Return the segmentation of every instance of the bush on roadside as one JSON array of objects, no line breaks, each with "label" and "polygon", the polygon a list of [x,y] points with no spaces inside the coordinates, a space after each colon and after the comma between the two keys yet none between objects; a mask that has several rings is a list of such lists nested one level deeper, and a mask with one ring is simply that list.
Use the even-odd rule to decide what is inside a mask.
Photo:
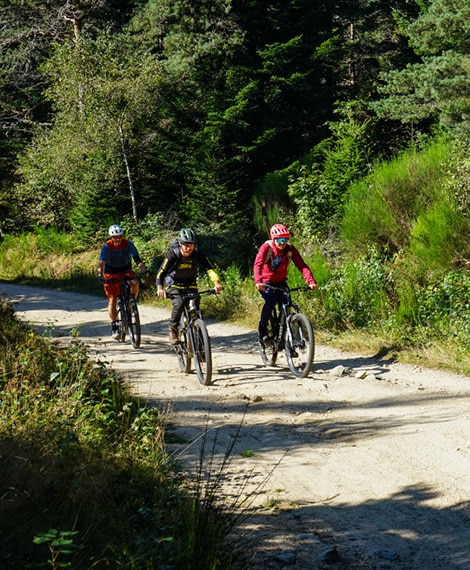
[{"label": "bush on roadside", "polygon": [[[130,396],[122,381],[102,363],[89,361],[85,346],[75,339],[64,345],[53,344],[50,340],[36,335],[16,319],[12,307],[3,302],[0,306],[0,467],[2,475],[0,489],[0,567],[7,569],[47,566],[47,561],[55,560],[55,567],[92,568],[165,568],[169,570],[188,568],[230,568],[231,554],[222,542],[230,525],[230,511],[221,516],[217,500],[204,501],[204,484],[195,491],[186,488],[173,471],[173,466],[165,451],[163,425],[159,410],[145,406]],[[205,536],[204,540],[195,541],[195,536]]]}]

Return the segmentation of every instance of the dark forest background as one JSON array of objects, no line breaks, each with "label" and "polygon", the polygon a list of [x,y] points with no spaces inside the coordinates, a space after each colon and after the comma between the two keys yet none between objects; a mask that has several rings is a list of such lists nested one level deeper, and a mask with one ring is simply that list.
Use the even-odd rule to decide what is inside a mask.
[{"label": "dark forest background", "polygon": [[131,0],[13,0],[0,2],[0,224],[4,251],[13,248],[12,236],[49,235],[54,232],[73,237],[75,250],[96,247],[105,236],[108,224],[121,223],[147,256],[160,256],[179,227],[191,226],[228,280],[249,278],[255,251],[275,221],[287,224],[322,286],[321,307],[315,308],[316,327],[331,329],[366,328],[406,341],[425,329],[425,337],[453,339],[460,346],[469,347],[470,173],[468,133],[470,126],[470,4],[453,0],[275,0],[268,2],[257,0]]}]

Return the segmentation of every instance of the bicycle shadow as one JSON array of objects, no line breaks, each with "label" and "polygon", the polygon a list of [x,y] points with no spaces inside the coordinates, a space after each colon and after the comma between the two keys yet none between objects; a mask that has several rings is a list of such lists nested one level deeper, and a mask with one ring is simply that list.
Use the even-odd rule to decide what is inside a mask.
[{"label": "bicycle shadow", "polygon": [[[396,362],[392,359],[384,359],[378,355],[366,356],[340,352],[327,346],[317,345],[315,349],[315,356],[313,370],[313,375],[334,374],[338,371],[338,367],[343,367],[343,371],[337,375],[353,375],[361,370],[369,374],[381,375],[389,371],[390,366]],[[228,336],[215,336],[211,338],[214,356],[219,352],[225,352],[229,349],[231,353],[240,354],[259,354],[256,331],[250,331]],[[287,365],[283,350],[278,356],[278,362],[274,368],[277,369]],[[260,362],[253,374],[259,374],[270,370],[270,367],[265,366]],[[240,372],[251,374],[249,365],[240,367]],[[227,374],[227,370],[234,367],[229,367],[224,370],[219,370],[219,374]],[[287,371],[284,377],[292,377],[291,373]]]}]

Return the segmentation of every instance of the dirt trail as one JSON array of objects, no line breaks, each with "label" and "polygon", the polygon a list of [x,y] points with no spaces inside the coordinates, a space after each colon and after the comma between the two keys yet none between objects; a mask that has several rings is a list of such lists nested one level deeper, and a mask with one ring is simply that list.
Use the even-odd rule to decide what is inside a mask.
[{"label": "dirt trail", "polygon": [[79,329],[81,338],[89,347],[90,356],[104,360],[128,379],[136,395],[171,409],[169,429],[182,443],[170,446],[190,474],[196,470],[204,434],[206,455],[219,459],[234,441],[232,461],[227,469],[227,494],[251,493],[258,484],[265,484],[251,495],[250,515],[245,530],[252,540],[247,541],[248,569],[292,568],[306,570],[329,568],[353,569],[436,570],[470,570],[470,378],[408,366],[317,346],[314,372],[306,380],[293,378],[282,357],[276,368],[263,367],[256,347],[254,331],[218,323],[208,324],[213,344],[214,375],[211,387],[200,386],[195,374],[182,375],[167,341],[168,310],[140,306],[144,337],[139,351],[110,340],[105,298],[95,297],[0,283],[0,296],[11,299],[19,316],[56,336],[69,336],[71,329]]}]

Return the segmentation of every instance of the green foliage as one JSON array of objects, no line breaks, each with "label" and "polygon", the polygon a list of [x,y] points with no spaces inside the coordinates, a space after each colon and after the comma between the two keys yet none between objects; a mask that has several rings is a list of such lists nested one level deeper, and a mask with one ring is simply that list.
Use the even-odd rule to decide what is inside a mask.
[{"label": "green foliage", "polygon": [[411,231],[417,219],[433,208],[436,202],[449,200],[443,189],[447,176],[447,164],[452,148],[448,143],[437,142],[419,153],[414,150],[405,151],[398,159],[377,165],[371,175],[352,185],[349,190],[341,223],[341,238],[349,254],[365,253],[371,245],[379,249],[388,248],[389,252],[396,252],[409,247]]},{"label": "green foliage", "polygon": [[470,106],[469,57],[470,35],[470,8],[467,2],[457,3],[453,0],[432,0],[429,4],[425,4],[419,17],[406,26],[406,32],[414,49],[421,57],[421,61],[399,70],[390,71],[384,74],[385,85],[379,90],[387,96],[374,103],[373,107],[379,115],[404,122],[417,122],[428,118],[439,121],[442,126],[468,134],[470,128],[469,115]]},{"label": "green foliage", "polygon": [[464,217],[451,200],[444,200],[435,203],[429,210],[418,217],[410,233],[410,254],[421,268],[421,274],[430,275],[436,273],[440,275],[456,266],[464,259],[470,259],[470,226],[468,218]]},{"label": "green foliage", "polygon": [[52,227],[47,229],[37,226],[33,232],[37,239],[37,245],[39,252],[45,254],[49,253],[62,254],[70,254],[75,251],[77,251],[77,241],[75,237],[69,234],[57,231],[57,229]]},{"label": "green foliage", "polygon": [[420,322],[427,325],[429,331],[434,337],[451,336],[458,342],[462,351],[467,351],[470,347],[470,274],[465,271],[451,271],[440,280],[431,283],[420,291],[418,302]]},{"label": "green foliage", "polygon": [[[243,314],[246,309],[242,295],[242,285],[243,281],[241,273],[237,266],[233,265],[220,272],[220,274],[223,284],[223,293],[219,295],[211,296],[204,299],[204,314],[207,316],[220,318],[228,321],[236,319],[238,316]],[[209,287],[213,286],[206,280],[200,282]]]},{"label": "green foliage", "polygon": [[[46,562],[52,569],[69,567],[85,570],[91,568],[202,568],[231,567],[223,545],[232,520],[230,511],[221,512],[217,503],[217,487],[211,482],[209,500],[204,497],[204,479],[199,480],[200,494],[189,493],[172,472],[172,465],[165,450],[159,409],[146,407],[130,396],[123,382],[102,363],[89,361],[86,346],[73,339],[62,347],[36,335],[16,319],[10,306],[4,302],[0,307],[0,465],[5,492],[0,507],[0,551],[8,554],[8,565],[17,568],[38,567]],[[197,519],[190,516],[197,500]]]},{"label": "green foliage", "polygon": [[51,83],[46,95],[54,102],[56,111],[53,125],[38,132],[33,147],[23,156],[19,173],[25,182],[17,186],[16,195],[23,205],[26,218],[32,223],[65,227],[70,223],[83,239],[92,236],[108,214],[128,212],[135,215],[137,208],[136,200],[142,197],[134,192],[133,173],[145,143],[143,139],[148,135],[142,128],[143,122],[156,112],[148,104],[148,100],[155,97],[161,74],[156,59],[149,55],[135,53],[124,37],[112,37],[102,34],[95,40],[83,37],[77,42],[66,42],[58,46],[42,69]]},{"label": "green foliage", "polygon": [[369,120],[361,120],[357,118],[357,112],[353,104],[349,104],[337,110],[341,117],[340,121],[327,123],[333,135],[321,142],[312,152],[312,163],[310,167],[302,166],[300,170],[301,176],[291,183],[288,188],[288,192],[297,207],[298,223],[304,234],[312,236],[324,236],[327,232],[328,227],[332,225],[332,220],[342,212],[344,196],[349,185],[364,174],[368,159],[368,150],[367,133],[369,124]]},{"label": "green foliage", "polygon": [[454,140],[452,151],[449,158],[448,175],[446,181],[446,187],[448,194],[454,196],[455,207],[467,218],[470,214],[470,140],[465,137]]},{"label": "green foliage", "polygon": [[369,253],[344,264],[333,273],[330,281],[323,286],[322,297],[325,311],[323,316],[328,320],[318,324],[325,328],[345,327],[372,328],[378,322],[385,320],[392,308],[389,296],[390,291],[393,286],[393,278],[391,272],[383,262],[376,250],[371,249]]},{"label": "green foliage", "polygon": [[263,236],[268,236],[270,227],[279,220],[284,220],[290,228],[293,224],[288,222],[289,217],[292,217],[292,210],[293,204],[287,192],[290,178],[299,174],[299,164],[293,164],[286,169],[269,173],[263,179],[259,181],[256,187],[252,202],[254,210],[252,215],[252,219],[255,227]]},{"label": "green foliage", "polygon": [[[76,531],[59,531],[55,529],[49,529],[49,530],[34,537],[33,542],[38,545],[47,544],[51,558],[47,560],[52,570],[63,568],[71,567],[71,563],[62,561],[63,555],[72,554],[77,547],[74,543],[74,539],[72,537],[79,533]],[[62,559],[59,561],[59,557]]]}]

